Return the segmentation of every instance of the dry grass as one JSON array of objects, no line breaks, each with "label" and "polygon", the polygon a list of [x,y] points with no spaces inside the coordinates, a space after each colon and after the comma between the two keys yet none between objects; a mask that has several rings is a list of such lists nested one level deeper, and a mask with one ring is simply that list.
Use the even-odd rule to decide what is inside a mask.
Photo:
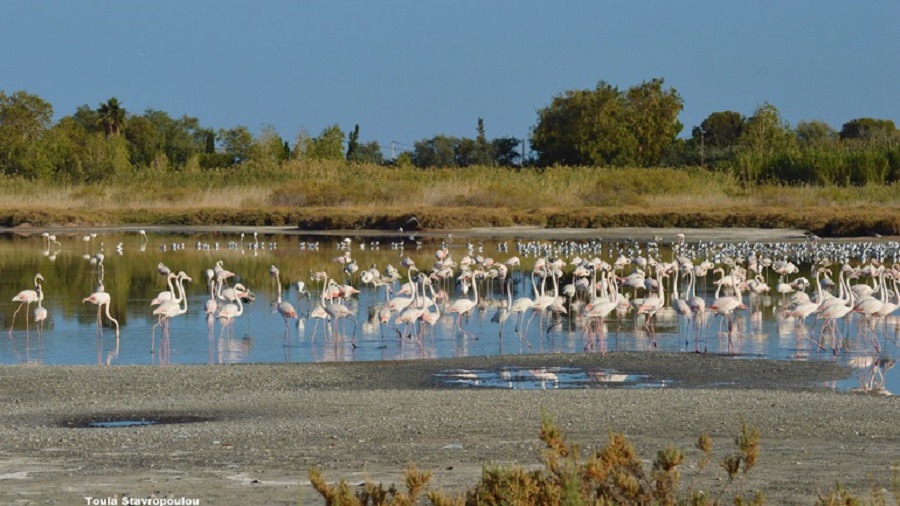
[{"label": "dry grass", "polygon": [[[559,504],[574,505],[650,505],[671,506],[682,505],[711,506],[728,504],[749,505],[765,505],[765,496],[759,491],[745,491],[750,472],[759,464],[761,433],[741,416],[740,429],[734,440],[735,450],[719,459],[717,468],[725,473],[724,480],[715,477],[716,467],[709,466],[716,458],[709,435],[701,434],[693,450],[698,459],[690,465],[685,452],[671,445],[659,451],[648,470],[626,435],[610,432],[607,445],[583,459],[579,447],[569,442],[556,424],[546,414],[541,422],[540,437],[545,446],[542,468],[529,470],[517,465],[509,467],[485,466],[480,480],[462,494],[450,496],[442,492],[429,490],[430,473],[410,465],[404,474],[405,492],[393,485],[387,486],[366,481],[362,488],[352,488],[344,479],[330,485],[319,470],[313,467],[307,469],[310,482],[328,505],[410,506],[427,502],[435,506],[491,505],[506,504],[531,505]],[[820,506],[861,505],[879,506],[894,503],[900,498],[900,477],[896,471],[891,480],[890,490],[879,489],[873,481],[867,499],[861,499],[838,483],[829,491],[812,498]],[[682,472],[686,467],[689,473],[689,481],[682,481]]]},{"label": "dry grass", "polygon": [[38,226],[63,225],[172,224],[295,225],[312,229],[341,228],[398,228],[414,213],[428,229],[441,229],[480,226],[528,225],[554,227],[665,226],[677,227],[789,227],[807,229],[822,235],[900,235],[900,193],[895,185],[852,187],[790,187],[779,185],[744,187],[729,175],[697,169],[605,169],[573,167],[522,170],[494,168],[436,169],[394,168],[338,164],[303,164],[296,162],[277,169],[246,167],[224,171],[132,175],[112,183],[52,187],[19,179],[0,178],[0,223],[12,227],[26,222]]}]

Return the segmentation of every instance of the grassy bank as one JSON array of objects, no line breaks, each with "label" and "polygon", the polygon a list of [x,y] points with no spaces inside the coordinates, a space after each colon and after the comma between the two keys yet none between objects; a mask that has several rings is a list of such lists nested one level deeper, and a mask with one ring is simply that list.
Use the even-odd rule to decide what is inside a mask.
[{"label": "grassy bank", "polygon": [[99,185],[50,186],[12,178],[0,178],[0,224],[11,227],[26,224],[37,226],[142,224],[203,225],[293,225],[308,229],[363,228],[397,230],[414,214],[424,229],[525,225],[552,227],[718,227],[801,228],[823,236],[900,235],[900,188],[893,186],[838,187],[765,185],[746,188],[729,175],[698,169],[622,169],[588,168],[511,169],[481,168],[421,170],[338,164],[295,164],[280,168],[244,167],[226,171],[192,171],[176,173],[141,173]]}]

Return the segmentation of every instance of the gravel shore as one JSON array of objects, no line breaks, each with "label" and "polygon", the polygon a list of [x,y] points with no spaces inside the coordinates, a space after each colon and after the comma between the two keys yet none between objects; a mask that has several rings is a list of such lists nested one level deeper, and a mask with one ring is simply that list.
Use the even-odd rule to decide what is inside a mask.
[{"label": "gravel shore", "polygon": [[[695,441],[702,431],[710,434],[717,460],[733,452],[741,416],[762,432],[762,456],[744,489],[764,491],[769,504],[812,504],[816,494],[840,482],[864,498],[872,487],[888,488],[900,457],[900,405],[895,397],[834,392],[826,383],[850,376],[850,370],[826,361],[794,362],[737,359],[712,355],[646,353],[615,353],[605,357],[594,355],[533,355],[398,362],[212,366],[122,367],[0,366],[0,502],[6,504],[87,504],[85,498],[196,498],[200,504],[324,504],[307,483],[307,467],[316,465],[328,479],[402,484],[402,471],[410,462],[433,473],[431,488],[459,493],[475,483],[484,464],[533,466],[540,463],[542,446],[537,436],[542,412],[547,412],[586,454],[603,447],[610,431],[625,433],[648,464],[659,449],[675,444],[688,454],[683,481],[694,475]],[[593,388],[569,390],[516,390],[440,387],[433,374],[453,368],[491,369],[503,366],[601,368],[671,380],[671,387],[651,389]],[[716,494],[727,485],[723,470],[710,465],[700,483]],[[139,427],[85,428],[90,422],[144,419],[161,423]]]}]

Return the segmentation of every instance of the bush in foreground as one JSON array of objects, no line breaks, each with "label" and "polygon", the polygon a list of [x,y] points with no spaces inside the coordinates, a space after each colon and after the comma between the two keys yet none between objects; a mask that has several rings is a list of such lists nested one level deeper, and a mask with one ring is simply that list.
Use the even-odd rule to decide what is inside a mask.
[{"label": "bush in foreground", "polygon": [[[728,477],[718,491],[704,490],[697,486],[698,480],[713,458],[712,443],[707,433],[699,436],[696,447],[702,453],[695,466],[696,473],[687,484],[682,484],[680,468],[685,460],[685,454],[672,446],[660,451],[648,472],[628,439],[620,433],[610,433],[607,445],[584,461],[579,458],[579,448],[567,442],[565,436],[548,416],[543,416],[539,438],[547,445],[543,457],[543,468],[530,471],[519,466],[505,467],[485,467],[481,479],[473,488],[457,496],[448,496],[441,492],[426,490],[432,474],[410,465],[404,473],[406,493],[392,485],[387,487],[367,481],[361,489],[353,491],[344,479],[333,485],[328,484],[318,469],[310,468],[308,472],[311,483],[329,506],[383,505],[410,506],[428,501],[435,506],[517,505],[672,505],[711,506],[730,503],[740,506],[765,504],[765,497],[759,490],[745,495],[744,487],[748,474],[756,466],[759,456],[760,432],[754,427],[748,426],[742,416],[740,433],[735,437],[735,452],[725,456],[719,464]],[[895,471],[892,482],[892,503],[885,492],[872,485],[867,502],[858,498],[838,483],[832,490],[818,495],[813,503],[817,506],[887,505],[900,503],[900,473]]]},{"label": "bush in foreground", "polygon": [[654,504],[665,505],[689,504],[694,505],[722,505],[724,496],[729,493],[735,494],[731,500],[735,504],[764,504],[764,497],[759,491],[745,497],[743,486],[747,476],[758,461],[760,432],[741,420],[741,431],[735,440],[737,451],[723,459],[721,466],[727,474],[728,480],[716,496],[695,486],[697,479],[713,458],[709,435],[702,434],[696,444],[702,455],[696,466],[698,475],[682,487],[680,467],[686,456],[673,446],[659,451],[650,470],[646,469],[628,439],[622,434],[610,433],[607,445],[582,462],[578,447],[570,443],[550,418],[544,416],[541,425],[540,438],[546,446],[542,468],[529,471],[519,466],[505,467],[485,467],[481,479],[473,488],[458,496],[450,497],[441,492],[426,491],[431,472],[421,471],[412,465],[405,471],[406,493],[392,485],[388,488],[367,481],[361,490],[353,491],[343,479],[335,485],[328,484],[318,469],[309,468],[309,477],[313,486],[329,505],[415,505],[423,495],[435,506],[512,504],[531,505],[565,504],[570,505]]}]

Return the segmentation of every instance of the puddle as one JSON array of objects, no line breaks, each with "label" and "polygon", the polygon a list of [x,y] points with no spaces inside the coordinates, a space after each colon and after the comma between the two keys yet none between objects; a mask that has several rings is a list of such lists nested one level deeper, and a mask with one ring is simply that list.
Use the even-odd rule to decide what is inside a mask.
[{"label": "puddle", "polygon": [[101,421],[89,423],[86,427],[91,428],[108,428],[129,427],[150,425],[154,425],[160,422],[153,420],[122,420],[120,421]]},{"label": "puddle", "polygon": [[131,414],[96,415],[63,420],[59,422],[60,426],[68,428],[116,428],[143,427],[166,424],[181,424],[211,421],[211,418],[188,415],[165,415],[151,414],[139,415]]},{"label": "puddle", "polygon": [[623,388],[659,388],[671,385],[673,381],[654,379],[646,375],[637,375],[623,374],[616,371],[599,369],[589,370],[571,367],[528,368],[510,367],[502,367],[496,370],[472,369],[451,369],[438,372],[434,375],[442,386],[453,387],[471,387],[533,390],[540,389],[564,389],[612,387]]}]

